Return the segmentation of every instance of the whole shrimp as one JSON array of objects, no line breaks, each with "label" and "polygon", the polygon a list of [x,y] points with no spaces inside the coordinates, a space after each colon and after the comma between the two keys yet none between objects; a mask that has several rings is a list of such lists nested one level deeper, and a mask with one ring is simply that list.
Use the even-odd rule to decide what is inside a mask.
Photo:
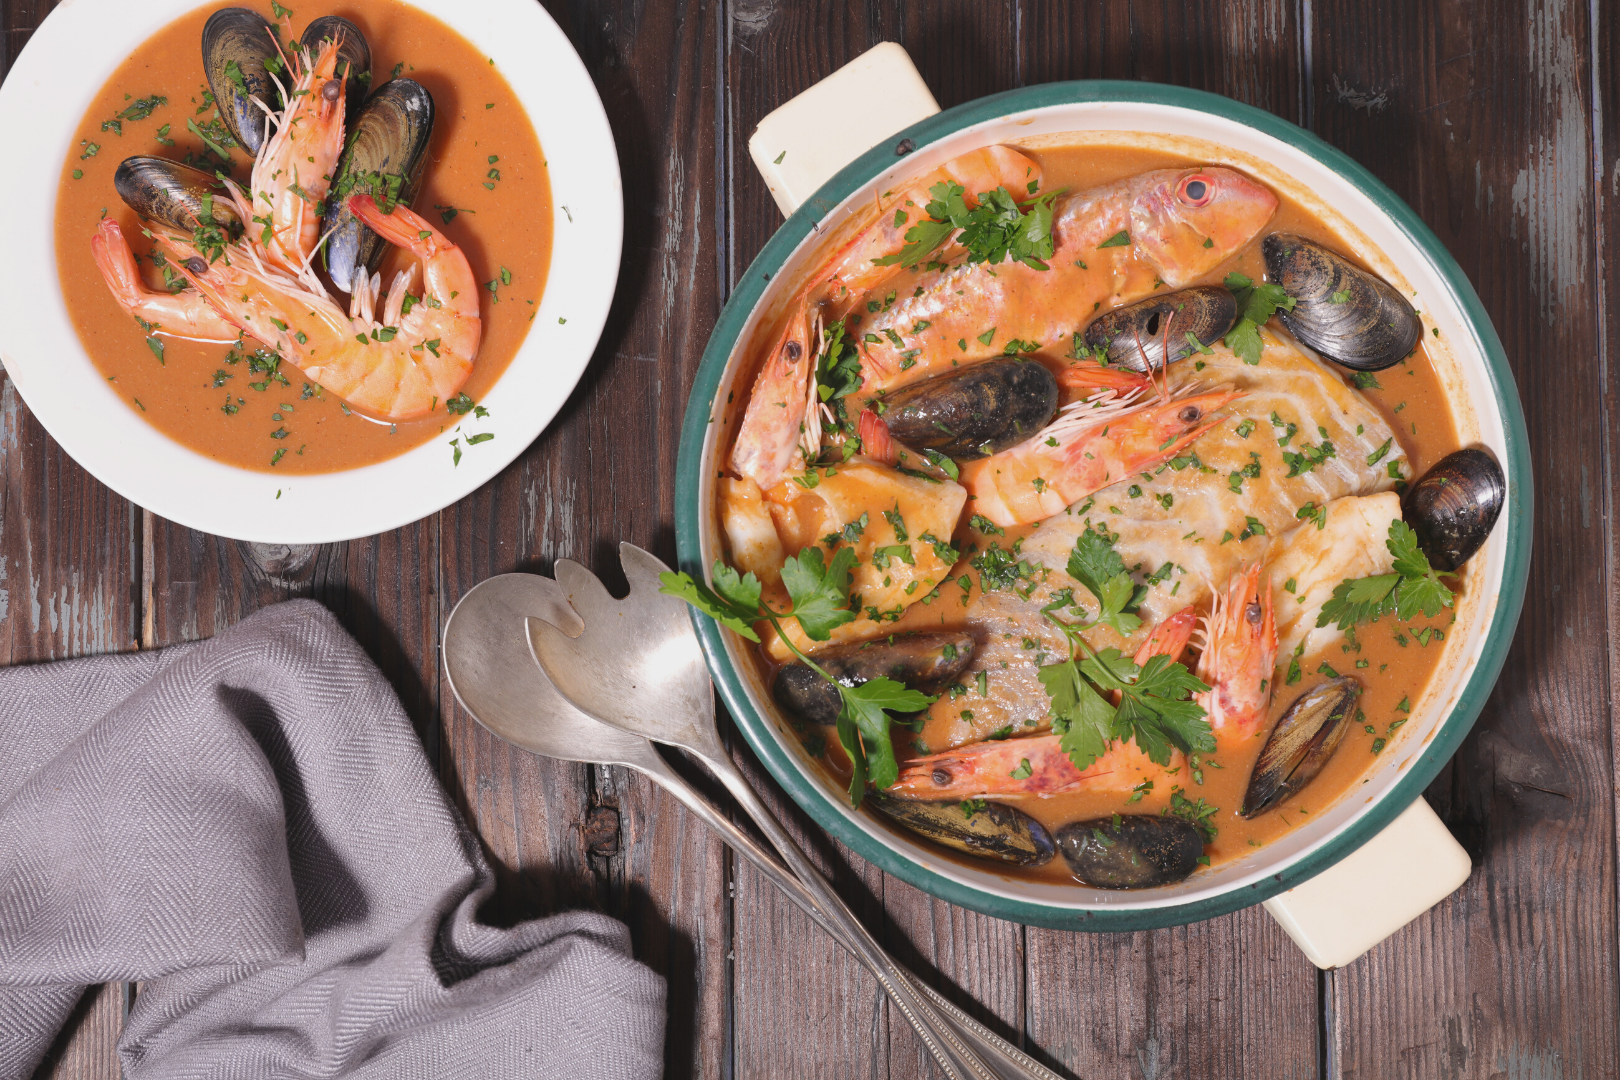
[{"label": "whole shrimp", "polygon": [[891,283],[893,293],[862,322],[861,344],[865,394],[897,388],[970,362],[1001,354],[1008,342],[1065,343],[1102,309],[1136,301],[1162,287],[1179,288],[1210,272],[1248,243],[1272,216],[1278,201],[1268,189],[1240,174],[1222,167],[1150,171],[1088,191],[1063,194],[1055,202],[1052,232],[1055,253],[1044,270],[1021,263],[970,263],[913,271]]},{"label": "whole shrimp", "polygon": [[328,194],[344,142],[346,72],[338,73],[339,42],[328,39],[311,62],[295,49],[292,61],[298,74],[290,91],[284,95],[287,105],[279,114],[265,109],[274,131],[262,146],[251,173],[247,201],[251,208],[243,218],[262,226],[262,230],[250,230],[250,238],[272,265],[296,274],[312,255],[318,243],[321,218],[319,206]]},{"label": "whole shrimp", "polygon": [[1067,407],[1058,419],[1034,437],[1001,453],[962,464],[959,481],[969,492],[970,509],[1002,527],[1044,520],[1060,513],[1080,499],[1131,474],[1142,472],[1174,457],[1214,425],[1207,418],[1218,409],[1244,395],[1239,391],[1223,389],[1140,405],[1095,396]]},{"label": "whole shrimp", "polygon": [[[979,743],[907,763],[889,794],[931,799],[1050,795],[1081,789],[1123,793],[1181,768],[1183,755],[1173,749],[1169,765],[1154,764],[1133,741],[1117,741],[1086,770],[1078,770],[1062,750],[1059,734]],[[1258,562],[1235,573],[1224,592],[1218,590],[1206,623],[1206,643],[1196,674],[1211,690],[1193,697],[1206,711],[1219,752],[1251,737],[1268,716],[1276,652],[1276,639],[1270,582]],[[1188,637],[1168,633],[1160,641],[1156,631],[1135,658],[1140,666],[1151,649],[1177,658]]]},{"label": "whole shrimp", "polygon": [[[1053,795],[1083,786],[1090,790],[1129,791],[1166,768],[1153,763],[1134,741],[1117,741],[1087,769],[1078,770],[1061,746],[1062,735],[1051,735],[983,742],[910,762],[902,767],[899,779],[886,793],[903,797],[953,799],[995,795]],[[1187,646],[1197,622],[1195,610],[1188,606],[1157,625],[1134,658],[1139,667],[1158,654],[1178,661]],[[1180,765],[1180,750],[1172,750],[1171,768]]]},{"label": "whole shrimp", "polygon": [[117,222],[108,217],[102,220],[91,242],[93,256],[114,298],[147,332],[207,342],[235,342],[240,337],[237,327],[217,312],[204,296],[195,290],[174,293],[149,289],[142,278],[133,254]]},{"label": "whole shrimp", "polygon": [[[773,487],[790,467],[796,450],[805,442],[806,416],[814,394],[817,354],[823,347],[816,325],[823,305],[844,307],[899,271],[895,265],[880,266],[874,261],[901,252],[905,232],[924,216],[927,187],[942,180],[963,184],[967,206],[977,206],[977,193],[1004,187],[1019,194],[1040,183],[1040,168],[1029,158],[1005,147],[988,147],[955,158],[907,186],[900,196],[880,202],[878,218],[820,267],[788,305],[785,326],[757,374],[731,454],[731,469],[765,489]],[[894,212],[897,206],[912,224],[899,221]],[[819,451],[819,446],[803,450],[812,459]]]},{"label": "whole shrimp", "polygon": [[423,278],[423,295],[412,295],[417,264],[397,275],[387,295],[378,300],[376,278],[366,285],[357,284],[348,316],[328,296],[307,264],[296,277],[258,262],[252,249],[240,242],[229,248],[229,256],[209,264],[182,235],[166,232],[155,234],[175,255],[181,272],[229,323],[287,358],[324,389],[361,408],[389,420],[409,419],[432,412],[460,390],[472,369],[482,335],[477,284],[463,252],[427,222],[403,205],[384,215],[369,195],[351,197],[350,209],[385,240],[416,255]]}]

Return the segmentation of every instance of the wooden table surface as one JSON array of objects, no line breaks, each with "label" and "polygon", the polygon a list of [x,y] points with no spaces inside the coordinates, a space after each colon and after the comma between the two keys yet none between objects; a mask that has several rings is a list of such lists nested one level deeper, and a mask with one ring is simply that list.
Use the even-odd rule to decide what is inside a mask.
[{"label": "wooden table surface", "polygon": [[[943,106],[1042,81],[1098,77],[1168,82],[1227,94],[1307,127],[1362,162],[1411,204],[1459,260],[1496,324],[1518,377],[1532,442],[1538,509],[1530,589],[1514,649],[1483,717],[1427,795],[1476,863],[1464,888],[1345,970],[1319,974],[1258,907],[1189,927],[1107,936],[1030,929],[951,907],[878,872],[794,818],[846,897],[903,961],[1014,1041],[1078,1078],[1491,1077],[1544,1080],[1618,1075],[1615,752],[1609,704],[1618,677],[1613,379],[1607,363],[1616,283],[1607,240],[1620,204],[1620,9],[1594,0],[1265,0],[1057,3],[1046,0],[730,0],[724,3],[548,1],[593,75],[615,130],[626,195],[626,241],[617,301],[591,368],[553,427],[492,483],[441,513],[389,534],[321,547],[276,547],[220,539],[158,519],[92,480],[44,433],[8,380],[0,380],[0,664],[35,661],[205,638],[262,606],[299,595],[325,602],[392,678],[448,788],[481,835],[502,882],[488,917],[504,923],[571,906],[595,906],[630,924],[637,956],[669,979],[668,1074],[672,1077],[934,1076],[910,1030],[889,1011],[875,983],[669,798],[628,772],[540,760],[498,743],[455,706],[439,667],[439,630],[455,601],[485,576],[576,558],[612,579],[621,538],[671,557],[676,437],[699,355],[729,289],[781,220],[744,147],[754,124],[770,109],[884,39],[905,45]],[[89,995],[41,1074],[87,1080],[118,1075],[114,1046],[132,991],[113,985]],[[0,74],[50,8],[50,0],[5,0]],[[43,167],[10,150],[7,167]]]}]

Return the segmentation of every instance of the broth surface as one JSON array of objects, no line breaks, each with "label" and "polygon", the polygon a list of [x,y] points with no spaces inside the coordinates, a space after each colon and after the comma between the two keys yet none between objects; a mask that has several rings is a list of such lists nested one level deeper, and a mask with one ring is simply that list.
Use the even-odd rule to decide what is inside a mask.
[{"label": "broth surface", "polygon": [[[1212,866],[1241,857],[1308,821],[1361,784],[1381,753],[1387,753],[1436,671],[1455,609],[1445,609],[1437,617],[1399,624],[1390,618],[1356,627],[1355,636],[1300,658],[1300,678],[1273,693],[1269,721],[1261,726],[1252,751],[1238,760],[1226,752],[1204,756],[1199,771],[1186,764],[1173,780],[1188,798],[1219,808],[1210,820],[1218,835],[1204,848]],[[1364,687],[1356,720],[1319,776],[1304,790],[1250,821],[1238,815],[1253,763],[1276,719],[1304,692],[1332,677],[1329,673],[1357,675]],[[1383,371],[1360,392],[1391,425],[1418,477],[1459,446],[1453,415],[1431,359],[1422,344],[1410,358]],[[1045,190],[1085,190],[1151,170],[1194,166],[1200,161],[1160,151],[1078,145],[1026,152],[1042,164]],[[994,800],[1018,807],[1049,827],[1120,813],[1157,813],[1169,802],[1169,786],[1160,783],[1159,790],[1132,806],[1115,793],[1078,791],[1051,796],[997,796]],[[1279,208],[1260,236],[1212,273],[1188,285],[1219,285],[1234,270],[1256,281],[1268,280],[1259,242],[1269,232],[1296,232],[1345,253],[1349,247],[1317,217],[1278,192]],[[966,605],[979,593],[977,574],[961,603],[912,604],[890,632],[960,629],[968,624]],[[814,751],[825,747],[819,762],[835,789],[848,789],[849,762],[830,730],[807,729],[799,734]],[[1074,882],[1061,856],[1036,869],[982,861],[936,845],[933,850],[978,868],[1053,882]],[[763,648],[751,649],[770,684],[778,665]],[[897,725],[894,738],[901,761],[921,754],[906,748],[912,737]],[[1040,527],[1036,524],[1006,528],[1005,546]],[[739,393],[730,418],[733,433],[746,402]],[[913,842],[929,843],[873,814]],[[951,572],[959,576],[969,571],[968,554]],[[729,440],[722,440],[718,461],[729,460]],[[753,386],[751,373],[735,385]]]},{"label": "broth surface", "polygon": [[[284,385],[249,372],[247,362],[227,363],[230,346],[165,338],[162,363],[149,348],[145,333],[114,300],[91,256],[90,239],[105,214],[117,218],[152,288],[163,288],[135,213],[123,204],[113,187],[113,172],[125,157],[146,154],[181,160],[204,149],[186,122],[206,123],[215,113],[205,105],[200,43],[202,26],[221,3],[186,14],[138,46],[100,90],[78,127],[74,152],[63,166],[55,217],[58,273],[70,316],[91,359],[131,409],[174,440],[217,461],[261,472],[318,473],[354,468],[396,456],[455,427],[463,419],[439,409],[425,417],[393,424],[346,410],[334,395],[319,392],[289,363]],[[412,206],[463,249],[477,279],[498,286],[481,290],[482,344],[463,393],[478,401],[499,377],[526,338],[549,273],[553,209],[545,158],[524,108],[494,64],[445,23],[397,0],[347,0],[327,8],[296,10],[295,36],[317,15],[342,15],[360,27],[371,49],[374,88],[396,74],[418,80],[435,98],[435,123],[423,180]],[[121,132],[105,124],[137,99],[168,98],[144,119],[119,121]],[[242,149],[234,149],[232,178],[245,185],[251,165]],[[381,268],[386,287],[400,253],[391,251]],[[345,311],[348,297],[333,293]]]}]

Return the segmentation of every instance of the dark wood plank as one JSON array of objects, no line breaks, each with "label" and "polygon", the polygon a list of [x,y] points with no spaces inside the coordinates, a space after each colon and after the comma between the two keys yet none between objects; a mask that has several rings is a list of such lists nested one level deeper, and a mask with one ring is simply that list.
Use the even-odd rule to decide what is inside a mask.
[{"label": "dark wood plank", "polygon": [[[559,3],[547,4],[594,75],[617,139],[625,192],[626,238],[618,290],[607,330],[582,383],[553,427],[494,482],[442,514],[443,572],[449,603],[489,575],[523,569],[547,573],[559,557],[578,560],[622,587],[616,544],[630,540],[672,561],[675,457],[686,394],[719,304],[716,239],[723,227],[716,150],[716,64],[719,9],[705,4]],[[669,1077],[725,1075],[729,1068],[728,997],[729,907],[724,847],[666,795],[633,773],[539,760],[500,744],[444,700],[445,776],[468,807],[502,874],[501,918],[516,918],[565,906],[594,905],[630,924],[636,955],[667,978],[670,1003],[665,1063]]]},{"label": "dark wood plank", "polygon": [[[728,162],[732,228],[727,249],[729,281],[734,282],[783,219],[745,151],[747,138],[763,115],[881,41],[894,40],[906,47],[943,108],[1018,85],[1017,12],[1012,0],[972,5],[806,3],[790,5],[747,3],[734,6],[728,28],[727,69]],[[736,872],[736,1076],[881,1075],[896,1077],[935,1075],[935,1067],[907,1024],[889,1009],[876,982],[746,863]],[[862,919],[906,965],[1015,1042],[1022,1039],[1022,928],[944,904],[880,872],[829,839],[784,798],[751,760],[752,775]]]},{"label": "dark wood plank", "polygon": [[[1524,617],[1504,674],[1470,739],[1429,795],[1476,862],[1465,888],[1348,969],[1331,974],[1329,1028],[1336,1068],[1346,1077],[1607,1075],[1620,1057],[1616,1044],[1616,917],[1609,621],[1613,607],[1605,563],[1614,542],[1600,501],[1610,493],[1604,404],[1597,391],[1609,378],[1598,346],[1603,283],[1597,272],[1588,7],[1582,4],[1427,2],[1352,3],[1314,0],[1313,116],[1319,132],[1369,166],[1413,206],[1459,260],[1480,293],[1513,362],[1528,421],[1537,497],[1534,556]],[[1558,357],[1558,377],[1548,379],[1550,357]]]},{"label": "dark wood plank", "polygon": [[54,8],[58,0],[7,0],[6,4],[0,7],[0,81],[4,78],[12,63],[30,38],[34,30]]},{"label": "dark wood plank", "polygon": [[[0,371],[0,664],[15,664],[134,649],[137,645],[137,605],[138,511],[88,475],[62,452],[28,411],[9,378]],[[39,1072],[43,1076],[91,1080],[119,1075],[114,1046],[123,1026],[123,985],[113,984],[89,990]]]},{"label": "dark wood plank", "polygon": [[122,1068],[115,1048],[128,1012],[129,984],[112,983],[88,988],[34,1074],[34,1080],[119,1080]]},{"label": "dark wood plank", "polygon": [[[1316,1073],[1318,992],[1316,972],[1270,918],[1257,907],[1196,926],[1125,935],[1078,934],[1032,929],[1028,930],[1029,1035],[1048,1057],[1079,1075],[1306,1076]],[[1025,0],[1021,68],[1028,83],[1080,78],[1140,79],[1220,92],[1298,122],[1302,112],[1298,17],[1289,0],[1240,0],[1204,5],[1111,3],[1078,5]]]}]

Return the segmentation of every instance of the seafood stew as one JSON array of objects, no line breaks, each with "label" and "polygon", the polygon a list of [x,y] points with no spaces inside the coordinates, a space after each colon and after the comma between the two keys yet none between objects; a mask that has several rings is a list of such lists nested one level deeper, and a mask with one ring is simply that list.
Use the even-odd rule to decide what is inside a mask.
[{"label": "seafood stew", "polygon": [[[361,0],[307,21],[281,9],[205,8],[183,16],[140,44],[88,108],[60,180],[55,229],[61,287],[73,325],[96,367],[133,412],[173,439],[218,462],[265,472],[321,473],[360,467],[438,438],[451,468],[499,430],[480,402],[527,336],[549,274],[552,210],[546,163],[528,115],[494,63],[439,20],[395,0]],[[394,225],[361,219],[367,199]]]},{"label": "seafood stew", "polygon": [[[1047,146],[966,154],[914,184],[894,184],[872,225],[803,281],[778,323],[747,348],[729,411],[718,412],[713,513],[726,558],[707,585],[670,582],[725,624],[762,640],[755,657],[787,720],[841,788],[910,832],[1024,874],[1107,887],[1156,886],[1249,853],[1341,798],[1395,740],[1439,665],[1462,587],[1425,530],[1463,533],[1476,548],[1501,510],[1501,472],[1486,453],[1460,449],[1442,381],[1416,337],[1428,333],[1410,302],[1343,254],[1350,247],[1307,210],[1238,172],[1151,150]],[[1456,507],[1436,514],[1419,506],[1422,491],[1445,492]]]}]

